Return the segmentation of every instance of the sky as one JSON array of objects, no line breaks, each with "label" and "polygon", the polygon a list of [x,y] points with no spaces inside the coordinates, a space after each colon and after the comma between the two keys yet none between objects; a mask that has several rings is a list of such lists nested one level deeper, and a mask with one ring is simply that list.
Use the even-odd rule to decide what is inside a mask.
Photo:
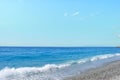
[{"label": "sky", "polygon": [[120,46],[120,0],[0,0],[0,46]]}]

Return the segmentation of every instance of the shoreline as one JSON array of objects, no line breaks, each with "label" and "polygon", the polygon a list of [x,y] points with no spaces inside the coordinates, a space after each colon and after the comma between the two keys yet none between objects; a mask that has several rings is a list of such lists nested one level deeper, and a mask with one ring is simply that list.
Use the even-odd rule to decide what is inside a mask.
[{"label": "shoreline", "polygon": [[62,80],[120,80],[120,60],[118,61],[114,61],[106,64],[97,68],[94,68],[86,71],[78,75],[70,77],[68,77]]}]

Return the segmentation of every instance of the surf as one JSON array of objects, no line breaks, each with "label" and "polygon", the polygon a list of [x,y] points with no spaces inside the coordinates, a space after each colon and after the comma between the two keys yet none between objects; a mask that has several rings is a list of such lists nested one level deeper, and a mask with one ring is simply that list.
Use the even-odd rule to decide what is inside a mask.
[{"label": "surf", "polygon": [[[89,67],[91,66],[87,67],[86,64],[88,65],[89,63],[89,65],[95,63],[95,62],[97,63],[101,61],[104,61],[105,63],[105,59],[107,62],[107,59],[108,59],[114,60],[112,59],[120,56],[120,53],[114,53],[116,54],[111,54],[99,55],[88,58],[77,60],[69,61],[65,63],[59,64],[47,64],[41,67],[24,67],[14,68],[6,67],[0,70],[0,80],[60,80],[64,77],[69,76],[72,74],[77,73],[76,71],[79,71],[79,73],[82,69],[83,71],[82,66],[86,66],[86,69],[93,68],[93,66]],[[66,70],[71,70],[67,72],[69,73],[66,73]],[[108,60],[108,62],[109,61],[111,60]]]}]

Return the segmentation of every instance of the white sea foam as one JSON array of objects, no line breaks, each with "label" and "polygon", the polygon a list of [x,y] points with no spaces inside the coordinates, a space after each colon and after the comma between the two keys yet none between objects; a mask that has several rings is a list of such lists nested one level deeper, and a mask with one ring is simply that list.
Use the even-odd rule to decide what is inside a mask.
[{"label": "white sea foam", "polygon": [[91,58],[90,61],[94,61],[104,59],[110,58],[116,56],[116,54],[105,54],[107,55],[102,55],[96,56]]},{"label": "white sea foam", "polygon": [[66,63],[57,65],[55,64],[48,64],[42,67],[29,67],[13,68],[7,68],[7,67],[1,70],[0,71],[0,80],[58,80],[60,79],[58,74],[57,78],[56,76],[55,78],[54,72],[61,69],[69,67],[72,65],[77,64],[82,64],[88,62],[92,62],[94,61],[106,59],[114,57],[120,56],[120,53],[115,53],[117,54],[108,54],[95,56],[90,58],[84,59],[79,60]]},{"label": "white sea foam", "polygon": [[117,54],[111,54],[99,55],[88,58],[79,60],[76,62],[81,64],[82,63],[89,62],[90,61],[91,62],[104,59],[115,57],[120,56],[120,53],[115,53]]},{"label": "white sea foam", "polygon": [[[47,80],[48,77],[50,78],[50,76],[49,75],[51,75],[50,73],[53,71],[54,73],[55,70],[69,66],[71,65],[69,64],[64,64],[58,65],[52,64],[48,64],[42,67],[28,67],[14,68],[9,68],[7,67],[1,70],[0,73],[0,80],[37,80],[35,79],[40,80],[44,80],[45,77],[45,80]],[[32,79],[28,78],[28,76],[33,78]],[[52,79],[48,79],[51,80],[53,79],[54,80],[53,78],[55,78],[54,76]],[[44,76],[42,75],[46,75],[48,76]],[[47,73],[50,74],[48,75],[47,74]],[[58,79],[54,79],[56,80]],[[36,77],[33,77],[34,76]],[[18,79],[19,78],[21,79]]]}]

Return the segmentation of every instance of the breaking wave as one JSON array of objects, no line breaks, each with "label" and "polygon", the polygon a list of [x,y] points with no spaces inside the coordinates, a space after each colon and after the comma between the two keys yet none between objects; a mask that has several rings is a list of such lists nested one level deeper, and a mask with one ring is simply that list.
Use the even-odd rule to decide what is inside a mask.
[{"label": "breaking wave", "polygon": [[68,68],[73,65],[78,64],[83,64],[88,62],[92,62],[96,61],[110,58],[115,57],[116,57],[120,56],[120,53],[115,53],[117,54],[110,54],[100,55],[89,58],[78,60],[72,61],[62,64],[48,64],[42,67],[25,67],[15,68],[11,68],[7,67],[1,70],[0,71],[0,80],[61,80],[61,77],[63,77],[63,73],[59,74],[60,75],[56,74],[56,73],[62,69],[67,68]]}]

